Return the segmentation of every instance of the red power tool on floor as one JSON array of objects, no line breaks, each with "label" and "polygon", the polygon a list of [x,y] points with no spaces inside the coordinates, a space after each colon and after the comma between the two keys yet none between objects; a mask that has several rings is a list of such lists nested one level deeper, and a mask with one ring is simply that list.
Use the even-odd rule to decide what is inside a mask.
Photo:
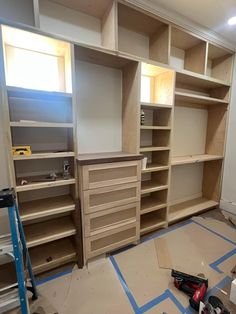
[{"label": "red power tool on floor", "polygon": [[189,296],[190,296],[189,303],[190,301],[190,306],[197,311],[199,310],[200,301],[204,302],[204,297],[205,297],[208,286],[208,280],[204,278],[196,276],[194,276],[174,270],[172,270],[171,275],[174,279],[174,283],[175,287],[182,291]]}]

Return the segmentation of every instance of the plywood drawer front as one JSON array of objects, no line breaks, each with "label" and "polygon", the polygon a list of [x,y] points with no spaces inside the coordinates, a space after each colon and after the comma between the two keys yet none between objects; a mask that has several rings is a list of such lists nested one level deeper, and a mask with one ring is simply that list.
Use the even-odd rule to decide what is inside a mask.
[{"label": "plywood drawer front", "polygon": [[91,214],[85,215],[85,235],[86,237],[98,234],[102,232],[116,228],[123,225],[126,225],[133,222],[139,221],[140,202],[136,202],[138,203],[133,203],[101,211]]},{"label": "plywood drawer front", "polygon": [[128,162],[122,162],[108,163],[96,165],[90,165],[82,167],[83,186],[83,190],[91,189],[96,188],[114,185],[132,182],[140,181],[141,171],[141,161],[130,161]]},{"label": "plywood drawer front", "polygon": [[139,228],[136,223],[132,223],[130,224],[119,228],[115,228],[110,231],[105,232],[85,239],[86,245],[86,257],[87,259],[116,249],[134,242],[138,240],[139,238]]},{"label": "plywood drawer front", "polygon": [[138,202],[140,198],[140,182],[133,183],[125,184],[114,186],[101,188],[88,190],[83,192],[83,196],[82,205],[85,213],[91,213],[102,210],[111,208],[117,206],[123,205],[134,202]]}]

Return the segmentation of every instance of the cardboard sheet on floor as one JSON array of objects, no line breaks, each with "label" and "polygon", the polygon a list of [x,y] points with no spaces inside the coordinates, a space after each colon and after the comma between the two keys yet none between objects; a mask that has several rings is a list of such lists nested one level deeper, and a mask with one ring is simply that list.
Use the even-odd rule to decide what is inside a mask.
[{"label": "cardboard sheet on floor", "polygon": [[39,286],[39,293],[53,305],[59,314],[92,314],[96,313],[101,314],[108,314],[112,313],[116,314],[125,313],[129,314],[133,313],[131,306],[111,264],[107,257],[103,262],[95,264],[91,267],[80,270],[78,269],[69,274]]},{"label": "cardboard sheet on floor", "polygon": [[231,227],[224,222],[210,218],[197,217],[193,217],[192,220],[208,228],[213,231],[218,233],[224,237],[236,243],[236,229],[233,227]]}]

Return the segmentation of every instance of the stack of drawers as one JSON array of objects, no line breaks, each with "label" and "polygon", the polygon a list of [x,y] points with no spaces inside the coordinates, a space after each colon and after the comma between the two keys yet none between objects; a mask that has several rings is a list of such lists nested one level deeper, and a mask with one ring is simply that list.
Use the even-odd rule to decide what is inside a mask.
[{"label": "stack of drawers", "polygon": [[130,161],[114,162],[107,163],[84,165],[79,165],[80,196],[82,211],[84,254],[85,261],[93,257],[113,250],[138,241],[140,233],[140,190],[141,164],[140,160],[134,160]]}]

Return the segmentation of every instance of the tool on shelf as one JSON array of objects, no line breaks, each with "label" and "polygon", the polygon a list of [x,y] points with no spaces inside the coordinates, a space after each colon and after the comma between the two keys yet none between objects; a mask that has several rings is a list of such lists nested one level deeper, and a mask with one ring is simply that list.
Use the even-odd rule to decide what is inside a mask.
[{"label": "tool on shelf", "polygon": [[204,301],[204,297],[205,297],[208,286],[208,280],[204,278],[196,276],[194,276],[174,270],[172,270],[171,275],[174,279],[174,283],[175,287],[182,291],[189,296],[190,296],[189,302],[191,307],[197,311],[199,310],[199,306],[201,301]]},{"label": "tool on shelf", "polygon": [[13,147],[12,148],[12,154],[15,155],[30,155],[32,154],[31,149],[31,147],[29,146],[15,146]]},{"label": "tool on shelf", "polygon": [[[10,229],[10,235],[2,236],[0,239],[0,256],[7,255],[14,259],[17,282],[13,285],[6,286],[0,290],[0,313],[3,313],[20,305],[21,311],[22,314],[29,314],[29,307],[27,295],[27,289],[32,293],[32,299],[34,300],[38,298],[38,296],[30,258],[24,234],[23,227],[16,201],[14,189],[5,189],[0,191],[0,209],[8,207],[8,214]],[[26,272],[30,282],[30,286],[27,286],[27,279]]]}]

